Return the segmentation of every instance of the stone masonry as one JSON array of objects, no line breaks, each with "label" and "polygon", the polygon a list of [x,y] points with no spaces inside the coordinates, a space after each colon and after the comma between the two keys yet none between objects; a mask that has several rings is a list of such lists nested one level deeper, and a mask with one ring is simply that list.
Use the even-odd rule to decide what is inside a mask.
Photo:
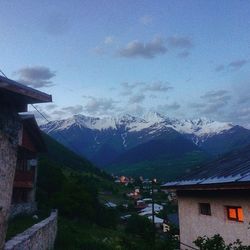
[{"label": "stone masonry", "polygon": [[17,149],[19,141],[19,135],[21,127],[21,122],[18,116],[17,111],[7,107],[0,107],[0,249],[4,249],[3,248],[7,227],[7,222],[10,211],[11,200],[12,194],[12,190],[16,165],[17,159]]},{"label": "stone masonry", "polygon": [[30,228],[26,230],[22,233],[17,235],[10,240],[5,244],[4,250],[51,250],[53,249],[57,231],[57,211],[53,211],[50,216],[46,219],[34,225]]}]

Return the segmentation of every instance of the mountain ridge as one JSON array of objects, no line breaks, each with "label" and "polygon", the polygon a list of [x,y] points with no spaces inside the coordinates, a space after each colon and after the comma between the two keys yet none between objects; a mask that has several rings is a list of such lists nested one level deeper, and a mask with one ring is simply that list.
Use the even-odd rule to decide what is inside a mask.
[{"label": "mountain ridge", "polygon": [[148,128],[154,125],[154,126],[159,128],[161,124],[161,126],[170,127],[183,134],[188,134],[203,135],[208,134],[219,133],[225,130],[231,129],[234,125],[228,122],[220,122],[212,120],[206,118],[188,119],[176,119],[167,117],[155,112],[151,113],[148,113],[142,117],[138,117],[127,114],[125,115],[113,117],[93,117],[82,115],[74,115],[73,117],[56,121],[53,121],[41,126],[44,131],[48,133],[52,130],[62,130],[67,129],[74,125],[75,125],[81,128],[88,128],[92,130],[118,129],[123,126],[131,132],[136,131],[140,131],[146,128]]},{"label": "mountain ridge", "polygon": [[[196,152],[194,156],[198,159],[205,159],[204,154],[211,158],[213,157],[244,146],[250,143],[250,130],[240,126],[230,123],[214,121],[206,118],[190,119],[176,119],[167,117],[155,112],[146,114],[142,117],[138,117],[130,115],[125,115],[113,117],[92,117],[81,115],[76,115],[70,118],[51,122],[41,126],[42,130],[66,146],[72,149],[73,151],[77,149],[77,153],[84,156],[98,166],[102,168],[115,170],[119,168],[118,164],[125,165],[131,168],[134,163],[140,166],[141,170],[144,164],[152,168],[157,161],[161,160],[159,169],[167,165],[169,161],[174,162],[172,165],[177,164],[176,158],[167,157],[169,153],[159,148],[168,146],[169,150],[173,148],[178,151],[188,139],[190,141],[188,148],[178,157],[184,161],[187,157],[191,163],[193,152]],[[149,152],[156,155],[159,159],[153,159],[147,160],[148,155],[141,152]],[[132,165],[126,164],[126,157],[131,157],[130,162]],[[137,151],[143,156],[138,158]],[[197,164],[199,160],[192,163]],[[110,169],[108,165],[113,165]],[[180,139],[176,140],[177,136]]]}]

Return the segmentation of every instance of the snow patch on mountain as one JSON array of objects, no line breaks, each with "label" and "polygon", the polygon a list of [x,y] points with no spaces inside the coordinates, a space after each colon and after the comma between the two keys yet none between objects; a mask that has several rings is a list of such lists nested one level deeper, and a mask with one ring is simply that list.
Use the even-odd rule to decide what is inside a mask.
[{"label": "snow patch on mountain", "polygon": [[184,120],[176,121],[176,123],[172,125],[174,129],[183,134],[193,134],[197,136],[214,135],[230,129],[235,126],[233,124],[224,122],[220,122],[211,120],[204,118],[198,118],[200,119],[188,120]]},{"label": "snow patch on mountain", "polygon": [[[192,119],[194,120],[186,119],[184,120],[172,119],[155,112],[150,112],[146,114],[141,118],[129,115],[126,115],[114,117],[106,117],[100,118],[96,117],[92,117],[81,115],[76,115],[71,118],[58,121],[51,122],[47,124],[40,126],[44,131],[48,133],[55,131],[66,130],[74,126],[81,128],[87,128],[91,130],[96,130],[100,131],[109,129],[116,130],[121,129],[125,132],[139,132],[143,130],[148,130],[148,134],[153,134],[160,131],[170,128],[175,130],[183,134],[195,135],[193,141],[197,144],[199,140],[198,138],[202,138],[204,139],[212,135],[221,133],[230,129],[234,127],[234,125],[230,123],[214,121],[206,118]],[[124,140],[126,138],[121,138]]]}]

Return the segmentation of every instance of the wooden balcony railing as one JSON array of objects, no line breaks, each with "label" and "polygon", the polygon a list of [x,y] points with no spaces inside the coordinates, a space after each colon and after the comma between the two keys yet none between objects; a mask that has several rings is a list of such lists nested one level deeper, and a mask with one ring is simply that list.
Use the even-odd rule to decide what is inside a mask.
[{"label": "wooden balcony railing", "polygon": [[33,170],[28,171],[24,171],[16,170],[14,181],[14,188],[33,188],[35,177],[35,171]]}]

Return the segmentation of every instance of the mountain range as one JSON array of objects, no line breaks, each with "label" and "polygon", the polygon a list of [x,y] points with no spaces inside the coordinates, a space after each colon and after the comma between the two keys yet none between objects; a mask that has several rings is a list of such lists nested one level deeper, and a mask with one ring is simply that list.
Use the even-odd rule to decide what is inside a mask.
[{"label": "mountain range", "polygon": [[144,174],[150,177],[154,175],[165,176],[170,172],[171,178],[181,172],[189,170],[193,166],[201,163],[205,160],[244,146],[250,144],[250,130],[240,126],[229,123],[210,120],[205,118],[193,119],[173,119],[155,112],[151,112],[141,117],[126,115],[115,117],[90,117],[82,115],[76,115],[68,119],[59,120],[50,122],[41,126],[42,130],[72,150],[81,155],[86,157],[98,166],[114,173],[139,175]]}]

